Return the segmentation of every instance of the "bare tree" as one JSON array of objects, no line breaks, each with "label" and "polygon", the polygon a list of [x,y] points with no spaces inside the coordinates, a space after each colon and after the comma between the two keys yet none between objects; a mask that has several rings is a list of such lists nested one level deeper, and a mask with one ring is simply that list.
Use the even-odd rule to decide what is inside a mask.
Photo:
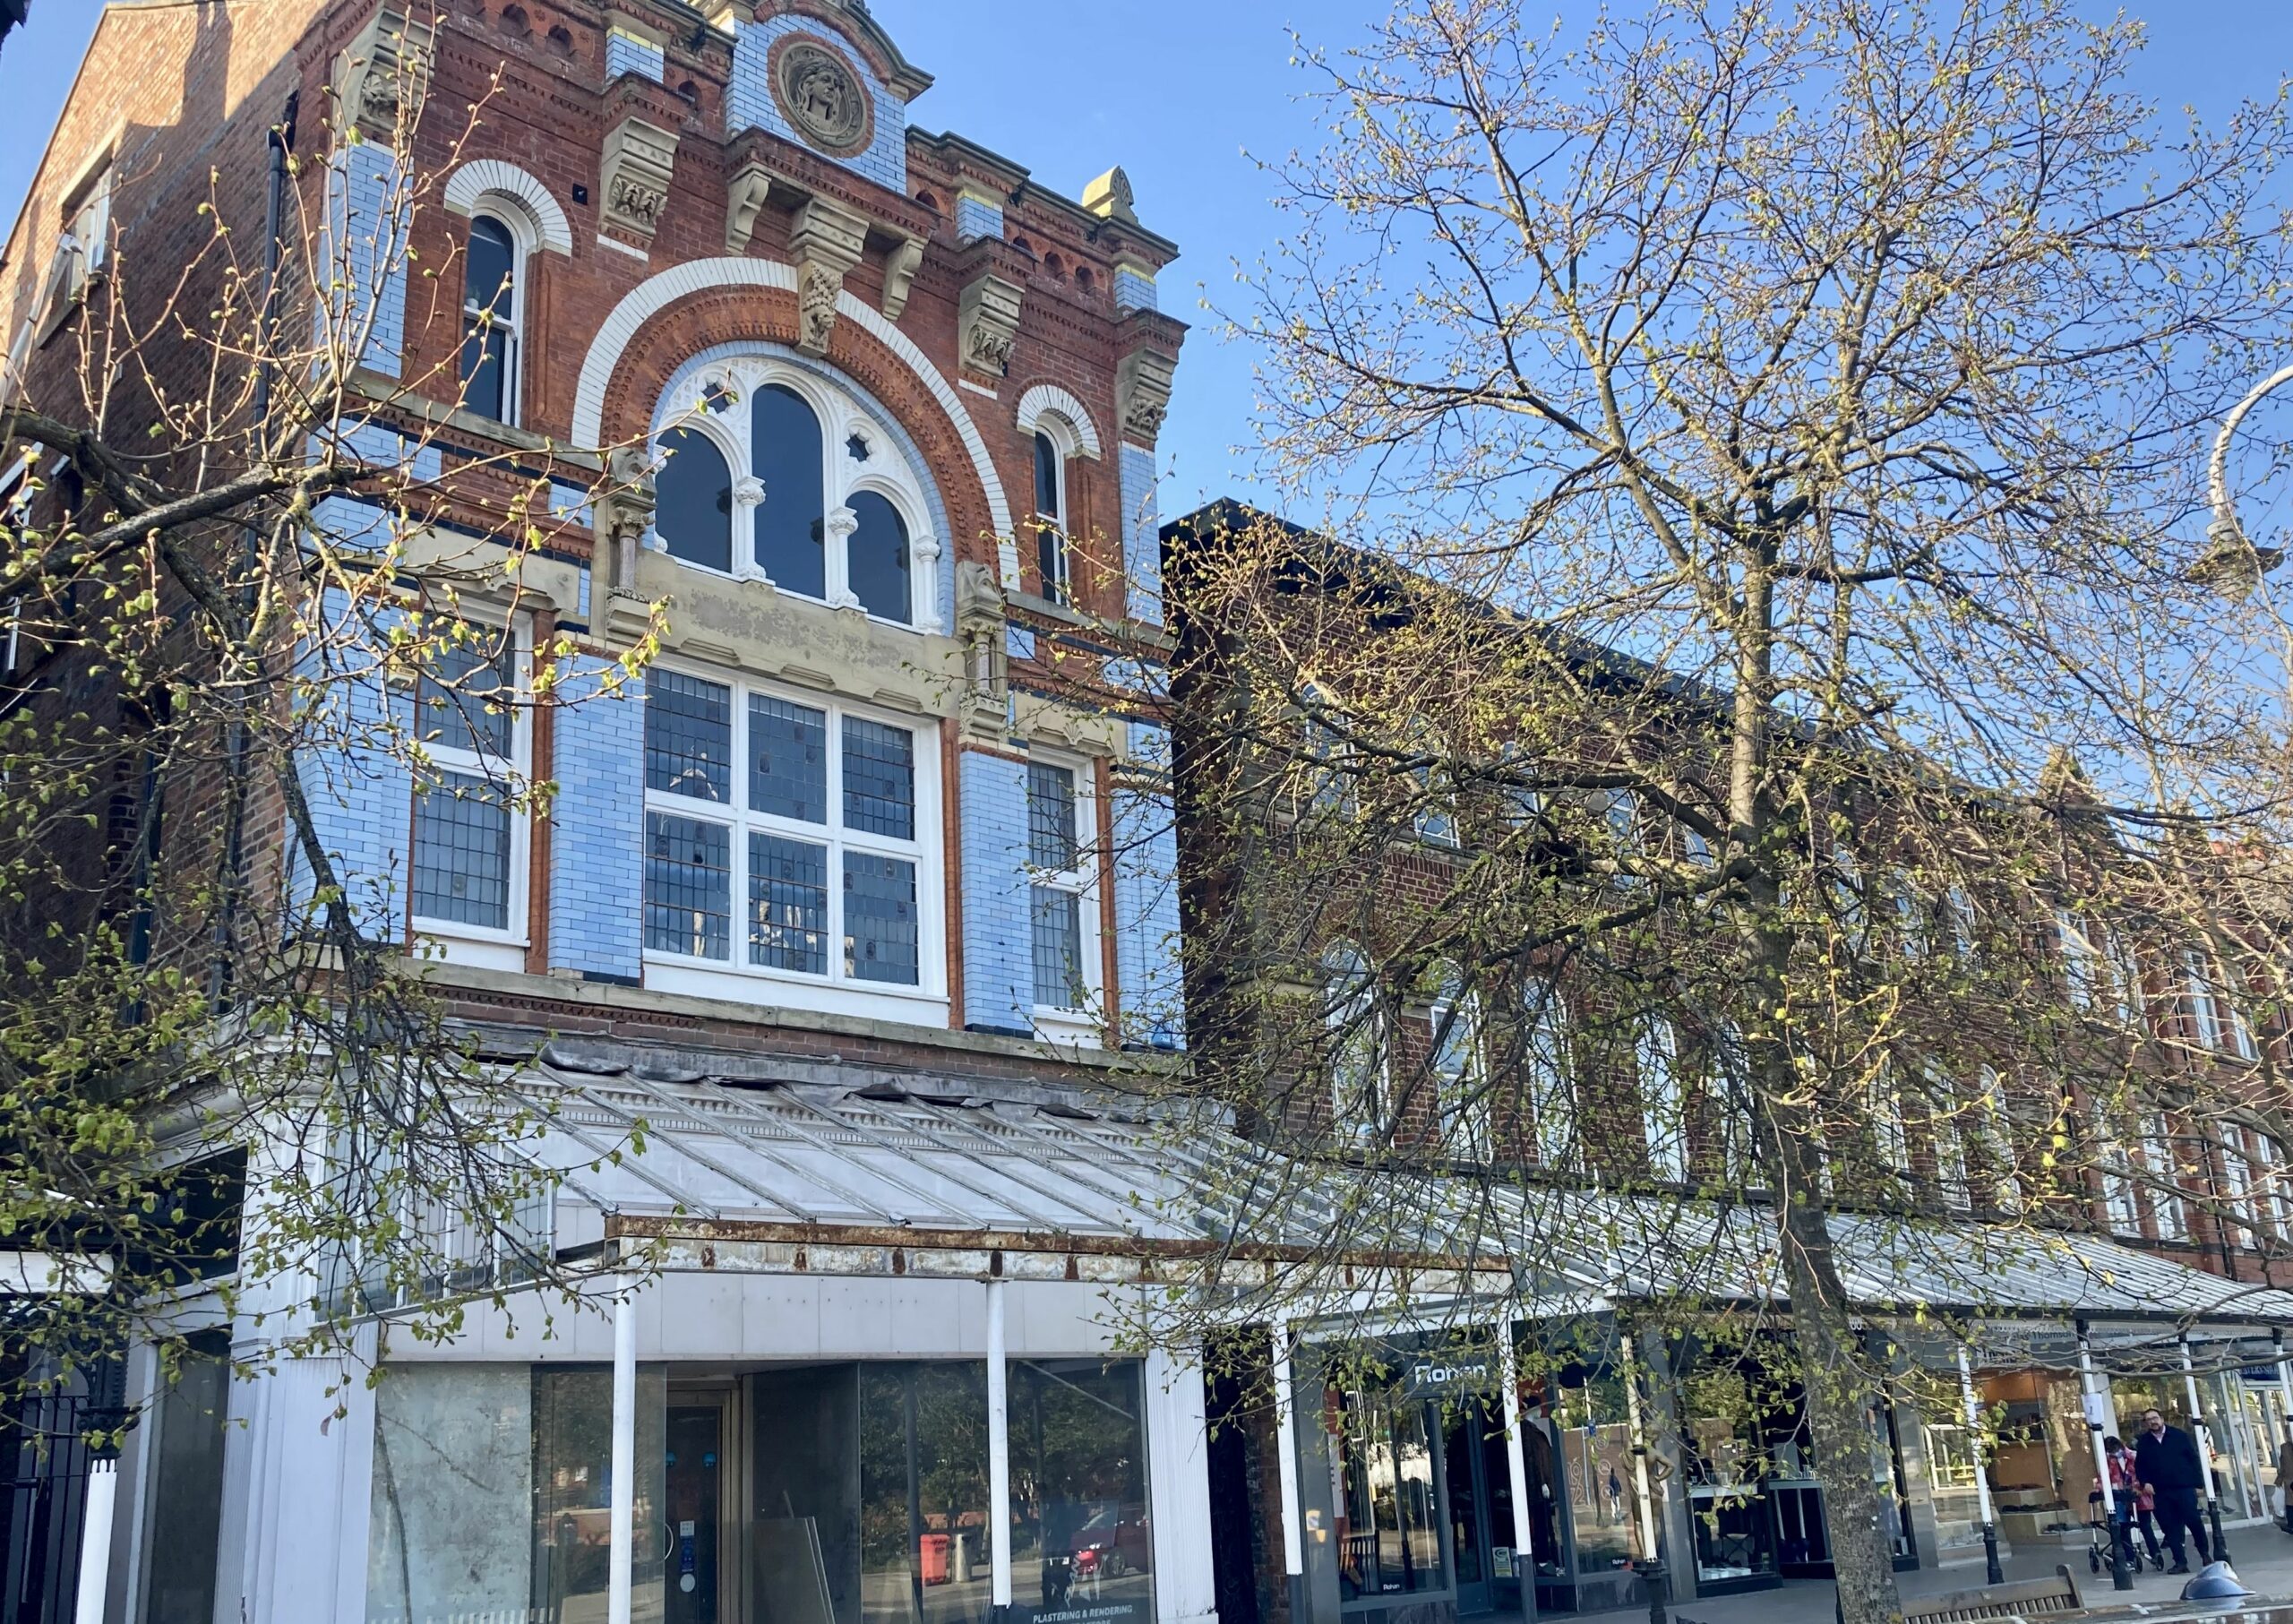
[{"label": "bare tree", "polygon": [[[1920,1267],[1939,1216],[1979,1212],[2042,1254],[2120,1179],[2147,1209],[2207,1201],[2214,1156],[2192,1124],[2282,1104],[2268,1055],[2225,1070],[2179,1029],[2192,932],[2242,1000],[2263,998],[2273,922],[2287,797],[2282,625],[2203,530],[2205,443],[2281,327],[2282,223],[2265,204],[2285,144],[2274,107],[2168,139],[2126,84],[2138,24],[2084,25],[2051,1],[1670,4],[1545,39],[1503,0],[1406,0],[1358,51],[1306,56],[1329,116],[1322,150],[1275,170],[1299,225],[1279,260],[1252,274],[1271,458],[1348,545],[1238,520],[1173,562],[1182,834],[1189,850],[1193,1045],[1210,1108],[1270,1151],[1222,1171],[1230,1234],[1312,1228],[1307,1245],[1259,1259],[1222,1315],[1326,1312],[1334,1266],[1391,1258],[1363,1321],[1425,1315],[1424,1258],[1480,1257],[1531,1319],[1564,1304],[1555,1259],[1600,1258],[1611,1284],[1665,1264],[1637,1310],[1647,1330],[1787,1336],[1832,1519],[1844,1617],[1868,1624],[1899,1614],[1868,1456],[1871,1405],[1909,1379],[1859,1329],[1836,1240],[1847,1214],[1868,1266]],[[1773,1294],[1743,1292],[1745,1213],[1766,1227]],[[1979,1246],[1945,1294],[1971,1310],[1988,1301]]]},{"label": "bare tree", "polygon": [[[64,236],[11,357],[3,429],[12,464],[0,552],[9,653],[0,735],[0,1233],[64,1259],[47,1293],[12,1298],[0,1334],[6,1394],[61,1389],[136,1336],[174,1350],[172,1304],[206,1280],[282,1354],[341,1352],[347,1328],[377,1308],[404,1307],[417,1336],[453,1325],[468,1300],[530,1281],[576,1287],[537,1220],[554,1178],[522,1154],[547,1107],[509,1087],[519,1056],[484,1051],[431,996],[398,877],[341,872],[322,809],[381,778],[522,819],[545,815],[552,792],[497,743],[517,715],[610,696],[652,653],[656,626],[605,657],[549,631],[521,649],[511,629],[545,609],[543,551],[596,547],[604,593],[613,545],[645,520],[642,460],[448,427],[464,386],[463,346],[485,341],[494,303],[466,320],[460,257],[423,262],[412,245],[440,206],[412,137],[424,107],[423,53],[410,48],[353,64],[369,81],[272,128],[270,185],[216,175],[189,251],[150,251],[108,211],[82,241]],[[369,365],[380,328],[406,322],[422,363],[389,376]],[[128,197],[162,177],[116,173],[102,184]]]}]

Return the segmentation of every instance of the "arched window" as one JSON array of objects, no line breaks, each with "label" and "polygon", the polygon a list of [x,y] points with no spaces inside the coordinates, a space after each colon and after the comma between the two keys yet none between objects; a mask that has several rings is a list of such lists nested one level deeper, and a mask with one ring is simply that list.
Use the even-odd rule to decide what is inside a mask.
[{"label": "arched window", "polygon": [[751,453],[754,474],[764,486],[755,521],[755,560],[776,586],[810,597],[827,597],[823,434],[819,418],[803,399],[783,384],[769,384],[756,391],[753,400]]},{"label": "arched window", "polygon": [[1066,458],[1050,434],[1039,430],[1034,437],[1035,503],[1037,561],[1043,597],[1052,603],[1069,603],[1071,592],[1066,527]]},{"label": "arched window", "polygon": [[847,567],[850,589],[868,612],[886,619],[907,623],[912,617],[909,539],[906,524],[890,501],[874,491],[856,493],[850,504],[856,521],[849,543]]},{"label": "arched window", "polygon": [[671,556],[710,569],[729,572],[732,567],[732,479],[726,459],[710,435],[696,428],[676,428],[659,437],[658,444],[665,460],[656,477],[655,527]]},{"label": "arched window", "polygon": [[664,470],[657,484],[652,546],[689,564],[770,584],[777,591],[925,631],[941,631],[938,542],[932,533],[934,505],[923,476],[878,415],[814,370],[771,357],[698,363],[674,382],[657,409],[656,449],[684,448],[684,470]]},{"label": "arched window", "polygon": [[506,223],[492,215],[478,214],[470,219],[464,261],[463,337],[459,370],[465,407],[478,415],[505,423],[515,423],[518,414],[520,283],[523,255],[519,240]]}]

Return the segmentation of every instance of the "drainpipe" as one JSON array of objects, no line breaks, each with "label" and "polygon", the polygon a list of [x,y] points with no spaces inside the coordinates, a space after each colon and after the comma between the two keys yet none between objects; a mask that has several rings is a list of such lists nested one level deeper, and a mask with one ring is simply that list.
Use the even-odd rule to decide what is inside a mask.
[{"label": "drainpipe", "polygon": [[1964,1422],[1974,1462],[1975,1476],[1986,1560],[1987,1582],[1994,1585],[2004,1584],[1992,1493],[1988,1480],[1988,1460],[1980,1430],[1980,1416],[1967,1347],[1962,1343],[1956,1350]]},{"label": "drainpipe", "polygon": [[2188,1336],[2186,1332],[2179,1336],[2179,1348],[2188,1410],[2201,1460],[2208,1517],[2212,1538],[2212,1554],[2215,1560],[2228,1560],[2214,1478],[2211,1431],[2203,1414],[2195,1379]]},{"label": "drainpipe", "polygon": [[1502,1417],[1507,1440],[1507,1460],[1512,1509],[1515,1568],[1520,1585],[1520,1611],[1522,1624],[1536,1624],[1535,1559],[1532,1541],[1525,1456],[1525,1426],[1520,1399],[1516,1358],[1509,1319],[1500,1329],[1500,1345]]},{"label": "drainpipe", "polygon": [[2134,1588],[2126,1561],[2127,1542],[2119,1530],[2116,1495],[2104,1445],[2105,1429],[2101,1392],[2094,1376],[2088,1322],[2082,1317],[2075,1323],[2079,1355],[2082,1392],[2110,1548],[2112,1589],[2127,1592]]},{"label": "drainpipe", "polygon": [[1275,1472],[1277,1502],[1282,1521],[1284,1560],[1289,1613],[1292,1624],[1306,1624],[1308,1606],[1302,1564],[1303,1555],[1296,1464],[1292,1330],[1287,1321],[1276,1321],[1272,1329],[1272,1364],[1276,1414]]}]

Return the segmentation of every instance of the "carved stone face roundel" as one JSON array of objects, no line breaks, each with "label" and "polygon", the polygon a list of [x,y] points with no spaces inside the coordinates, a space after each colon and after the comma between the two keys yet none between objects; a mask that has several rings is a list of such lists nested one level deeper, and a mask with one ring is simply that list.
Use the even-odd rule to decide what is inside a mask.
[{"label": "carved stone face roundel", "polygon": [[837,155],[847,155],[866,147],[872,136],[872,110],[863,88],[842,56],[824,42],[799,36],[784,40],[776,53],[771,81],[779,107],[795,131],[811,145]]}]

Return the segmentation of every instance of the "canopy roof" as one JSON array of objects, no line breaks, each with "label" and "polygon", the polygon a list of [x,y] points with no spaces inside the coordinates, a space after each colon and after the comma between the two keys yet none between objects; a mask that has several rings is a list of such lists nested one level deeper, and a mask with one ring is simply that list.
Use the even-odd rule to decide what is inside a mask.
[{"label": "canopy roof", "polygon": [[[804,1259],[812,1270],[897,1268],[886,1249],[970,1256],[982,1247],[1101,1259],[1095,1279],[1171,1279],[1215,1260],[1228,1286],[1287,1263],[1408,1272],[1417,1296],[1467,1298],[1509,1287],[1560,1312],[1598,1312],[1655,1298],[1778,1308],[1786,1298],[1768,1209],[1406,1171],[1387,1173],[1295,1162],[1202,1120],[1158,1120],[1135,1104],[918,1078],[854,1087],[777,1078],[732,1057],[666,1056],[628,1047],[551,1044],[520,1070],[520,1084],[545,1111],[534,1154],[563,1179],[564,1196],[602,1215],[607,1234],[710,1242],[709,1258],[674,1250],[669,1266],[726,1267],[731,1243],[757,1242],[764,1267],[794,1242],[850,1242],[834,1259]],[[2293,1325],[2293,1293],[2229,1280],[2092,1234],[1927,1216],[1834,1213],[1830,1221],[1842,1281],[1860,1310],[1894,1322],[1932,1316],[1987,1323],[1990,1338],[2026,1343],[2078,1319],[2125,1327],[2116,1340],[2153,1342],[2168,1326],[2266,1353],[2266,1328]]]}]

